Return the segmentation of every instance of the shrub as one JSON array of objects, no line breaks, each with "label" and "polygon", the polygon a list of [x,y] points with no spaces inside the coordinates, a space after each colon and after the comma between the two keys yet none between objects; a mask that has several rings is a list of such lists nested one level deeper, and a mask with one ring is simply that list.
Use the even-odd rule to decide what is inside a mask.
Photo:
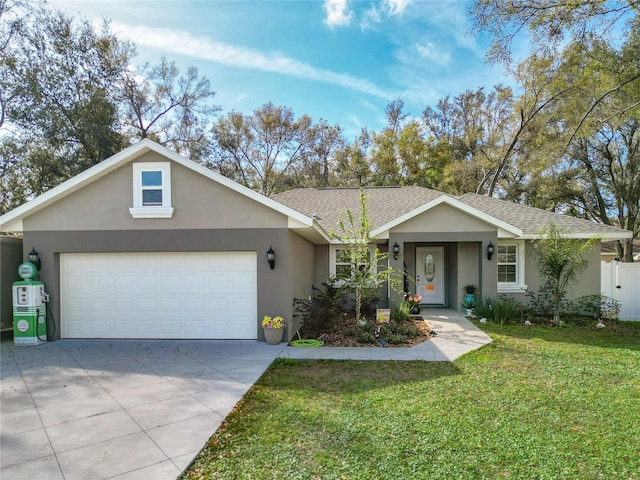
[{"label": "shrub", "polygon": [[[408,322],[397,323],[393,322],[383,325],[376,325],[372,323],[368,323],[364,325],[357,325],[349,329],[346,333],[355,338],[357,342],[365,344],[378,344],[380,339],[384,339],[388,344],[402,344],[421,335],[420,329],[412,323]],[[377,326],[380,326],[380,336],[376,337],[375,333]]]},{"label": "shrub", "polygon": [[590,317],[598,319],[600,315],[601,303],[603,296],[599,294],[594,295],[589,295],[580,297],[572,301],[568,307],[568,309],[578,315]]},{"label": "shrub", "polygon": [[377,307],[380,300],[380,296],[376,290],[376,292],[370,291],[363,291],[361,303],[361,316],[371,317],[375,317]]},{"label": "shrub", "polygon": [[403,301],[399,306],[392,305],[391,312],[391,320],[398,322],[406,322],[411,319],[410,306],[407,302]]},{"label": "shrub", "polygon": [[617,319],[620,309],[620,302],[608,296],[600,294],[595,294],[581,297],[571,302],[572,311],[577,314],[598,319]]},{"label": "shrub", "polygon": [[518,301],[511,297],[505,296],[501,297],[493,303],[493,312],[495,321],[500,323],[501,327],[504,323],[508,324],[517,323],[521,318],[523,310],[522,306]]},{"label": "shrub", "polygon": [[[533,291],[529,291],[525,294],[528,298],[528,307],[535,316],[545,317],[550,319],[553,318],[555,306],[552,298],[550,286],[545,285],[537,292]],[[566,312],[571,310],[569,303],[565,298],[564,293],[560,300],[559,307],[560,311]]]},{"label": "shrub", "polygon": [[399,324],[392,327],[393,333],[405,337],[403,341],[409,338],[417,337],[420,333],[420,329],[413,323],[405,323],[403,324]]},{"label": "shrub", "polygon": [[474,310],[476,318],[485,318],[490,321],[494,321],[499,322],[501,326],[505,324],[517,323],[522,319],[526,308],[514,298],[505,295],[501,295],[496,299],[487,298],[478,300]]},{"label": "shrub", "polygon": [[323,289],[313,288],[315,294],[312,300],[304,299],[293,299],[294,312],[293,318],[298,319],[302,325],[300,330],[304,332],[305,336],[312,338],[317,338],[323,333],[332,329],[340,319],[342,314],[346,309],[348,300],[343,292],[330,282],[323,285]]},{"label": "shrub", "polygon": [[482,298],[477,301],[474,309],[475,316],[479,318],[485,318],[488,320],[495,320],[493,309],[493,300],[488,298]]}]

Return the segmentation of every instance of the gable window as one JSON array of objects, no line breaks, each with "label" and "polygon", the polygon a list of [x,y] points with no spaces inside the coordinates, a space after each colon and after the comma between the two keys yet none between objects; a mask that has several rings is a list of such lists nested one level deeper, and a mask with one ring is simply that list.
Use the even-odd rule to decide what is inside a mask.
[{"label": "gable window", "polygon": [[163,206],[163,191],[162,187],[163,183],[163,170],[153,170],[149,171],[143,170],[141,173],[141,182],[142,206]]},{"label": "gable window", "polygon": [[171,202],[171,171],[169,162],[151,162],[149,163],[137,163],[133,165],[133,205],[130,211],[133,218],[171,218],[173,214],[173,210]]},{"label": "gable window", "polygon": [[[349,251],[345,246],[330,246],[330,261],[329,272],[331,277],[335,277],[338,284],[341,284],[355,275],[356,264],[352,263]],[[369,266],[375,274],[376,266],[371,264],[375,254],[375,246],[370,245],[368,251],[368,260]],[[356,267],[361,271],[368,266],[364,262]]]},{"label": "gable window", "polygon": [[518,240],[516,241],[499,243],[497,247],[497,264],[498,286],[498,291],[505,293],[512,293],[524,291],[528,288],[524,283],[525,250],[524,241]]}]

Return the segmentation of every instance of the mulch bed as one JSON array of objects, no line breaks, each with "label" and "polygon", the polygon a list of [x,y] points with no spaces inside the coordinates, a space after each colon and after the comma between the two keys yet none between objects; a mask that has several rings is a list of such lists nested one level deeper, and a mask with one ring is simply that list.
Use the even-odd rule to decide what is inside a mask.
[{"label": "mulch bed", "polygon": [[[357,338],[350,334],[356,326],[356,322],[355,317],[351,316],[343,318],[338,322],[328,331],[321,333],[318,337],[319,340],[323,341],[325,346],[338,347],[370,347],[379,345],[372,343],[364,343],[358,342]],[[416,345],[432,338],[430,327],[424,319],[420,315],[415,315],[408,321],[415,325],[418,329],[419,335],[415,337],[407,339],[407,341],[401,344],[386,344],[387,347],[410,347]],[[314,338],[311,336],[305,336],[304,327],[300,331],[302,338]]]}]

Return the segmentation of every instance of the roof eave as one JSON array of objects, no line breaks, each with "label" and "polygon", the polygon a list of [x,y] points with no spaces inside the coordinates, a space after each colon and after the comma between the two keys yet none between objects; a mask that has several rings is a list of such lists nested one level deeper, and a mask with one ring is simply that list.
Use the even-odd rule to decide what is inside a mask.
[{"label": "roof eave", "polygon": [[[597,238],[602,241],[611,240],[619,240],[631,238],[633,237],[633,232],[620,229],[622,230],[610,232],[570,232],[566,234],[563,234],[563,237],[571,239],[584,239]],[[526,233],[519,238],[526,240],[534,240],[543,238],[543,235],[536,233]]]}]

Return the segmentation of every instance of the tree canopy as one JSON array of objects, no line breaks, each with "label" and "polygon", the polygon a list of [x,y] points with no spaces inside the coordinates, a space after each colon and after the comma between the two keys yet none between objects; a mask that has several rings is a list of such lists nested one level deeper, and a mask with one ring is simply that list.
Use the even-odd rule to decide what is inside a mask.
[{"label": "tree canopy", "polygon": [[[493,43],[487,58],[504,63],[516,86],[484,85],[462,92],[450,92],[416,115],[406,111],[404,98],[393,99],[385,108],[386,124],[378,131],[364,128],[354,139],[345,139],[342,127],[267,101],[250,114],[231,111],[222,115],[211,82],[191,66],[181,73],[172,60],[163,57],[157,64],[134,65],[135,46],[111,33],[108,21],[98,28],[85,19],[72,17],[38,1],[0,0],[0,213],[6,212],[99,162],[140,138],[152,139],[267,196],[297,187],[417,185],[456,195],[472,192],[581,217],[630,230],[637,239],[640,229],[640,0],[534,0],[475,0],[469,11],[475,33],[489,36]],[[528,42],[528,57],[513,59],[514,41]],[[619,242],[619,257],[632,262],[632,241]]]}]

